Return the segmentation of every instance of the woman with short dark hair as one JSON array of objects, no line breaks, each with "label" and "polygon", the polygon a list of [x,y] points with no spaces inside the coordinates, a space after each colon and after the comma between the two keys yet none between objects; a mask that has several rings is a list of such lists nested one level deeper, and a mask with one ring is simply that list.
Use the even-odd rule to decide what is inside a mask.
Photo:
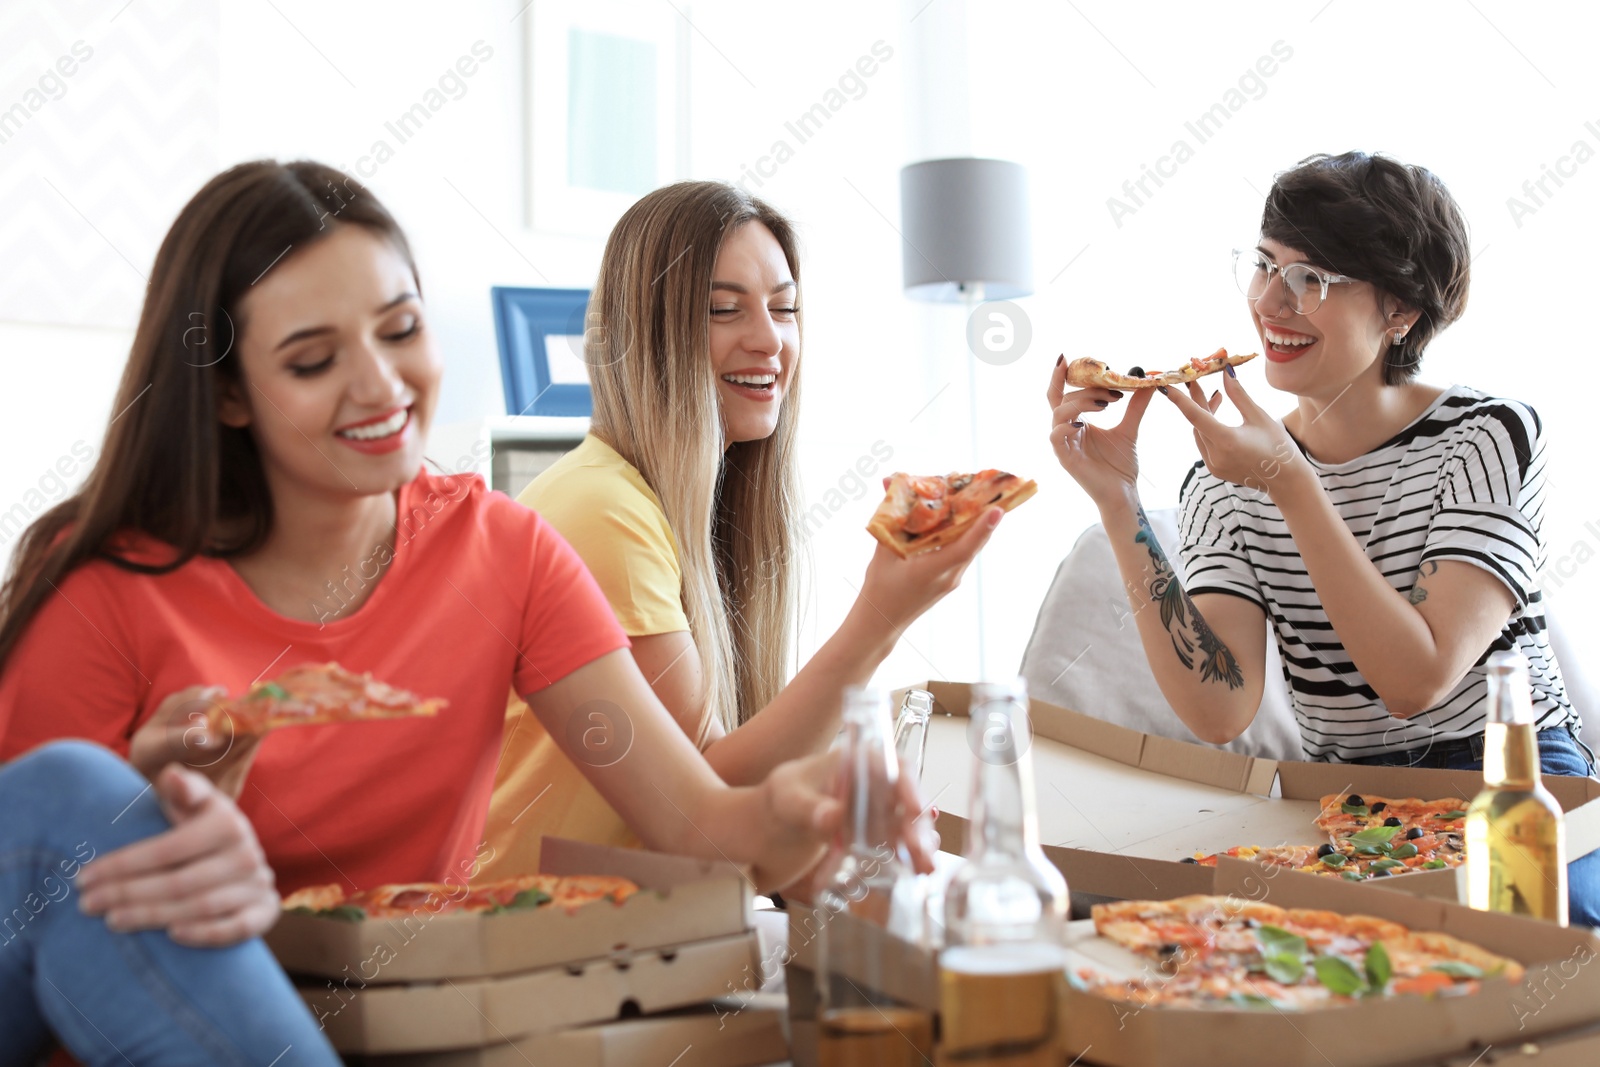
[{"label": "woman with short dark hair", "polygon": [[[1180,538],[1188,585],[1179,583],[1139,504],[1135,441],[1153,390],[1139,390],[1115,428],[1087,427],[1082,417],[1119,401],[1122,393],[1097,387],[1064,394],[1065,366],[1058,364],[1049,391],[1055,419],[1049,437],[1063,466],[1095,500],[1118,560],[1147,656],[1165,697],[1197,737],[1221,744],[1242,734],[1261,703],[1267,622],[1277,640],[1308,759],[1481,769],[1487,706],[1486,659],[1495,650],[1516,650],[1527,658],[1544,773],[1588,776],[1594,769],[1547,638],[1538,571],[1544,559],[1545,434],[1532,407],[1457,385],[1443,388],[1415,381],[1425,347],[1465,309],[1471,261],[1465,222],[1444,184],[1431,172],[1381,155],[1317,155],[1279,176],[1267,198],[1257,248],[1235,254],[1240,284],[1264,348],[1267,384],[1298,397],[1297,408],[1280,422],[1258,407],[1229,368],[1222,390],[1207,396],[1199,384],[1158,390],[1193,424],[1201,459],[1183,483]],[[1573,866],[1570,897],[1573,920],[1596,924],[1600,882],[1590,857]],[[1244,421],[1232,427],[1214,417],[1225,393]]]}]

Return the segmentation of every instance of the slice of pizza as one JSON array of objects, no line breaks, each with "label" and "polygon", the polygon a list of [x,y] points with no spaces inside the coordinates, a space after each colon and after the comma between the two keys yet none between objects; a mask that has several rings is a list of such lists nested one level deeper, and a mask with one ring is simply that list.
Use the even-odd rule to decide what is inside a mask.
[{"label": "slice of pizza", "polygon": [[1075,359],[1068,364],[1067,385],[1079,387],[1101,387],[1119,390],[1152,388],[1181,384],[1218,372],[1231,365],[1236,366],[1256,358],[1256,354],[1229,355],[1225,347],[1207,357],[1190,359],[1187,364],[1175,370],[1167,371],[1143,372],[1141,368],[1131,368],[1139,373],[1124,374],[1112,370],[1106,363],[1086,357]]},{"label": "slice of pizza", "polygon": [[442,699],[423,699],[411,692],[374,680],[370,673],[354,674],[336,663],[296,665],[271,681],[256,684],[242,697],[216,701],[207,711],[207,729],[240,735],[260,735],[279,727],[380,719],[434,716],[449,703]]},{"label": "slice of pizza", "polygon": [[867,525],[867,530],[890,550],[905,558],[958,540],[988,507],[997,505],[1008,511],[1030,498],[1037,490],[1036,482],[992,469],[970,474],[953,473],[943,476],[915,476],[898,472],[884,480],[886,495]]}]

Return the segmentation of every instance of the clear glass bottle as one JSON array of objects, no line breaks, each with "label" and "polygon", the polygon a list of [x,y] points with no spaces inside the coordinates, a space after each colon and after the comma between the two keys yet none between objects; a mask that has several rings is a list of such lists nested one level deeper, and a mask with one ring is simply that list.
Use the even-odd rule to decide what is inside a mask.
[{"label": "clear glass bottle", "polygon": [[821,1067],[927,1067],[932,1057],[932,1013],[900,1002],[887,993],[889,939],[862,927],[866,922],[903,941],[918,944],[923,936],[921,887],[900,839],[899,766],[892,739],[888,702],[881,691],[856,687],[846,690],[841,740],[844,816],[832,869],[820,879],[816,897],[824,912],[817,938],[818,1051]]},{"label": "clear glass bottle", "polygon": [[903,698],[894,729],[894,741],[902,775],[914,783],[920,784],[923,772],[933,698],[930,692],[918,689],[910,689]]},{"label": "clear glass bottle", "polygon": [[1488,660],[1488,721],[1485,729],[1484,788],[1468,807],[1465,826],[1468,903],[1475,909],[1530,916],[1566,925],[1568,897],[1564,816],[1559,802],[1542,786],[1537,736],[1525,658],[1515,652],[1496,652]]},{"label": "clear glass bottle", "polygon": [[955,873],[946,892],[944,946],[940,959],[941,1064],[1004,1064],[1008,1067],[1059,1067],[1063,1060],[1059,1013],[1065,981],[1062,945],[1067,909],[1067,886],[1061,873],[1045,858],[1039,846],[1030,751],[1032,737],[1025,684],[1019,679],[1006,683],[984,683],[972,686],[969,740],[974,755],[970,826],[963,867]]}]

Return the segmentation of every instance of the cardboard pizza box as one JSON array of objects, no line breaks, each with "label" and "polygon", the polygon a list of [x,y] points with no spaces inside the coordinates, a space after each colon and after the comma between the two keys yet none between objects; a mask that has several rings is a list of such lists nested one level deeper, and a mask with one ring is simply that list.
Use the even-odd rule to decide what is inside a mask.
[{"label": "cardboard pizza box", "polygon": [[704,1006],[663,1014],[623,1020],[528,1037],[480,1049],[362,1057],[351,1062],[362,1067],[527,1067],[532,1064],[572,1067],[635,1067],[644,1063],[684,1067],[760,1067],[789,1058],[781,1009],[749,1008],[731,1013]]},{"label": "cardboard pizza box", "polygon": [[1477,911],[1456,903],[1398,893],[1372,892],[1354,882],[1308,877],[1262,880],[1260,867],[1225,857],[1215,872],[1214,892],[1289,907],[1315,908],[1390,919],[1417,931],[1442,931],[1524,964],[1528,971],[1522,982],[1485,978],[1479,991],[1469,996],[1381,998],[1333,1008],[1303,1011],[1163,1008],[1129,1008],[1069,987],[1062,1008],[1069,1058],[1077,1054],[1105,1067],[1150,1067],[1187,1061],[1196,1048],[1226,1049],[1229,1067],[1321,1067],[1331,1061],[1343,1067],[1369,1067],[1440,1062],[1454,1056],[1481,1054],[1487,1048],[1510,1048],[1600,1021],[1600,967],[1588,966],[1600,957],[1600,939],[1590,930]]},{"label": "cardboard pizza box", "polygon": [[569,911],[552,907],[498,914],[433,913],[423,907],[407,918],[352,922],[302,914],[284,914],[265,939],[287,972],[329,979],[325,985],[352,993],[375,985],[414,981],[471,978],[508,974],[739,935],[752,928],[754,889],[746,873],[735,865],[547,837],[541,851],[541,873],[615,875],[632,879],[642,890],[620,905],[599,902]]},{"label": "cardboard pizza box", "polygon": [[[1483,783],[1477,772],[1275,761],[1147,734],[1037,700],[1029,702],[1035,733],[1032,750],[1040,840],[1066,878],[1078,905],[1106,899],[1166,898],[1205,890],[1212,883],[1209,871],[1180,861],[1197,853],[1217,853],[1234,846],[1310,843],[1320,840],[1314,822],[1323,795],[1352,792],[1401,797],[1472,799]],[[939,828],[947,851],[959,851],[963,816],[968,810],[972,760],[967,737],[970,686],[966,683],[922,682],[936,700],[921,788],[926,799],[941,809]],[[1600,780],[1546,777],[1544,782],[1566,810],[1569,859],[1600,849]],[[1456,870],[1445,869],[1364,882],[1362,886],[1460,900]]]},{"label": "cardboard pizza box", "polygon": [[332,982],[299,987],[300,994],[337,1051],[365,1053],[430,1052],[484,1048],[527,1037],[620,1018],[625,1012],[652,1013],[708,1002],[726,993],[730,980],[756,961],[760,946],[754,932],[662,949],[643,949],[612,959],[597,959],[508,976],[371,986],[354,991]]}]

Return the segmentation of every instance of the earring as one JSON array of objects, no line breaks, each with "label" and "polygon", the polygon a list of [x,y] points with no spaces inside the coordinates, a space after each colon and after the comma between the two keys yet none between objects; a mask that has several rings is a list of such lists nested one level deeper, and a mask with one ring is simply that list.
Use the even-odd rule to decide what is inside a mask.
[{"label": "earring", "polygon": [[1394,332],[1392,344],[1399,345],[1404,344],[1407,333],[1407,329],[1401,328]]}]

